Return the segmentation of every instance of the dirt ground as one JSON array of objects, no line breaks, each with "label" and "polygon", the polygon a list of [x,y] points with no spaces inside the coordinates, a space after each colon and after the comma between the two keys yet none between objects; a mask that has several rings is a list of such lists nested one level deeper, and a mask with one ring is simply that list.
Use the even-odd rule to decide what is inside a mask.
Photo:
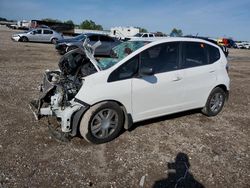
[{"label": "dirt ground", "polygon": [[45,119],[37,123],[28,107],[28,102],[37,96],[37,89],[42,77],[42,73],[47,69],[56,69],[59,58],[52,44],[24,43],[13,42],[10,38],[15,31],[0,26],[0,167],[0,187],[114,187],[120,188],[129,187],[173,187],[175,179],[181,180],[180,178],[186,176],[179,183],[190,187],[194,185],[214,188],[219,187],[250,187],[250,74],[250,50],[230,50],[229,58],[231,85],[230,98],[224,109],[218,116],[210,118],[204,116],[198,111],[187,112],[155,119],[134,125],[133,130],[124,132],[114,141],[100,145],[93,145],[78,137],[73,138],[69,143],[62,143],[53,139],[49,134],[48,128]]}]

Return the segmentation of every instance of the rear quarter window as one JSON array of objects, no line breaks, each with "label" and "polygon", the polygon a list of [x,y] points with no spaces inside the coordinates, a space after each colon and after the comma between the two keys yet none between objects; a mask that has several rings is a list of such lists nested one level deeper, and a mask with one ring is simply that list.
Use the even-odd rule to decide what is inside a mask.
[{"label": "rear quarter window", "polygon": [[46,34],[53,34],[53,31],[49,30],[44,30],[43,33]]},{"label": "rear quarter window", "polygon": [[211,64],[219,60],[220,58],[220,53],[219,49],[213,46],[209,45],[208,44],[209,59],[209,63]]}]

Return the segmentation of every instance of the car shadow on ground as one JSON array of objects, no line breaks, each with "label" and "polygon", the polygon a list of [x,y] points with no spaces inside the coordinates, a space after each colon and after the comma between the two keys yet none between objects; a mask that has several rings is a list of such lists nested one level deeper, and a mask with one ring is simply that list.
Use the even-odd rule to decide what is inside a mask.
[{"label": "car shadow on ground", "polygon": [[189,172],[190,165],[189,160],[187,154],[179,152],[177,155],[174,162],[168,162],[167,165],[168,171],[168,175],[166,179],[163,179],[155,181],[153,188],[204,188],[204,187],[200,182],[195,179],[191,172]]},{"label": "car shadow on ground", "polygon": [[128,131],[132,131],[141,126],[149,125],[150,124],[159,122],[173,119],[181,117],[190,115],[194,114],[201,113],[201,110],[199,109],[196,109],[192,110],[176,113],[169,115],[162,116],[160,117],[154,118],[147,120],[136,123],[135,123],[130,127]]}]

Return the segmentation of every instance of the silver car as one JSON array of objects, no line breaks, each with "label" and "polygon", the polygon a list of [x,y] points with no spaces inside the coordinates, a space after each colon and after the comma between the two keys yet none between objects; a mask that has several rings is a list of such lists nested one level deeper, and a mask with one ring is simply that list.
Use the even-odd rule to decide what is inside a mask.
[{"label": "silver car", "polygon": [[51,29],[47,28],[37,28],[26,32],[20,33],[19,33],[12,35],[12,40],[17,41],[26,42],[30,41],[35,42],[47,42],[56,43],[57,40],[61,40],[63,39],[63,35]]},{"label": "silver car", "polygon": [[110,56],[110,55],[112,48],[116,46],[122,42],[117,39],[103,34],[91,33],[87,33],[76,36],[77,37],[62,40],[58,40],[57,43],[55,47],[58,52],[62,55],[74,49],[81,47],[86,38],[90,41],[88,42],[90,45],[94,45],[96,42],[100,41],[101,43],[95,50],[95,56]]}]

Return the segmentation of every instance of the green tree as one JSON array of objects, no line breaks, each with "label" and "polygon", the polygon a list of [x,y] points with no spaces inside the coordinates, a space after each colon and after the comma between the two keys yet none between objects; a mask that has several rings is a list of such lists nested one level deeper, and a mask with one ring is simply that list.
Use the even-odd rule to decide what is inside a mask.
[{"label": "green tree", "polygon": [[149,31],[147,29],[140,27],[135,27],[138,28],[140,33],[147,33]]},{"label": "green tree", "polygon": [[71,20],[66,20],[68,21],[64,21],[64,23],[72,25],[74,25],[74,22]]},{"label": "green tree", "polygon": [[86,20],[84,21],[80,24],[80,28],[82,29],[97,30],[103,30],[103,27],[102,26],[95,23],[94,21],[90,20]]},{"label": "green tree", "polygon": [[173,37],[179,37],[183,35],[183,33],[181,29],[177,29],[175,28],[171,31],[170,36]]},{"label": "green tree", "polygon": [[5,18],[4,18],[0,17],[0,21],[9,21]]}]

